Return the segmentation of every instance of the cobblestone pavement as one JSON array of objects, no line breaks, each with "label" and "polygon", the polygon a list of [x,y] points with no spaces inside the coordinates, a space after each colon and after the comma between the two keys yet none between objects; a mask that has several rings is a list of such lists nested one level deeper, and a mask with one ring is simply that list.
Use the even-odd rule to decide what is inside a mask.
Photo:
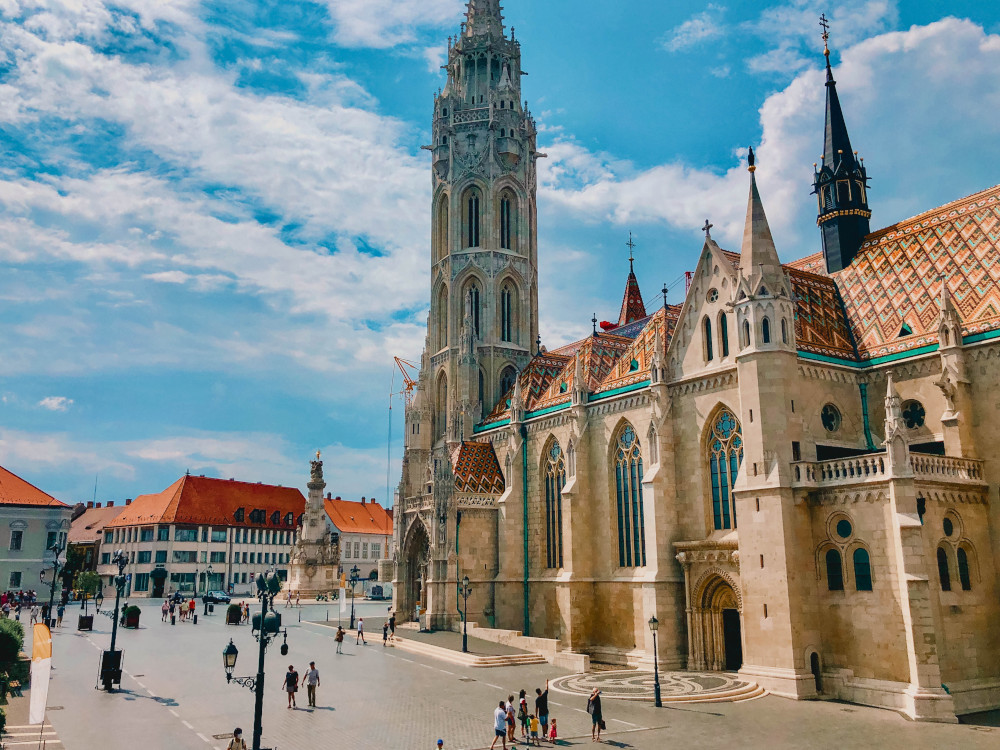
[{"label": "cobblestone pavement", "polygon": [[[487,748],[492,738],[492,711],[498,700],[523,687],[529,691],[567,673],[547,665],[488,669],[466,668],[380,646],[380,639],[365,647],[346,641],[343,655],[335,655],[334,630],[298,620],[298,612],[285,610],[290,654],[282,658],[276,645],[268,651],[264,720],[264,746],[287,750],[332,747],[350,750],[430,750],[441,736],[447,750]],[[236,675],[254,674],[257,647],[248,627],[225,626],[221,614],[199,618],[199,624],[162,624],[155,604],[143,607],[141,629],[118,632],[127,673],[120,692],[108,694],[96,689],[99,654],[110,642],[110,621],[101,616],[93,633],[78,633],[67,628],[54,634],[54,667],[48,705],[64,707],[48,716],[67,750],[202,750],[225,747],[232,729],[239,724],[248,738],[252,730],[253,696],[247,689],[226,684],[221,653],[231,637],[240,650]],[[985,726],[915,724],[891,712],[827,702],[793,702],[771,696],[745,703],[690,706],[659,709],[634,701],[605,700],[606,745],[622,748],[705,748],[734,745],[746,748],[849,748],[879,745],[881,750],[915,750],[946,747],[997,748],[1000,730]],[[558,721],[564,746],[590,745],[590,725],[584,698],[552,692],[549,711]],[[301,671],[314,659],[322,675],[317,709],[286,710],[280,684],[288,663]],[[326,620],[325,609],[302,609],[303,620]],[[385,611],[385,604],[363,605],[365,618]]]}]

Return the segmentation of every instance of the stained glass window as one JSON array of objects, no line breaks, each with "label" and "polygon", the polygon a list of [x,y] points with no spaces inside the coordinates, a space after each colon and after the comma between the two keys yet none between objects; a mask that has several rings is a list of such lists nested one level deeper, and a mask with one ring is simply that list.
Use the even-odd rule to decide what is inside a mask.
[{"label": "stained glass window", "polygon": [[547,567],[551,569],[563,567],[562,521],[562,491],[566,481],[566,471],[564,455],[557,441],[552,442],[545,458],[544,476],[545,488],[545,515],[546,537]]},{"label": "stained glass window", "polygon": [[720,315],[719,322],[720,347],[722,356],[725,357],[729,356],[728,323],[727,315],[724,313]]},{"label": "stained glass window", "polygon": [[902,415],[905,423],[908,429],[915,429],[923,426],[925,422],[925,418],[926,414],[925,409],[919,401],[911,400],[903,404],[902,409]]},{"label": "stained glass window", "polygon": [[714,528],[718,530],[736,528],[735,500],[732,496],[732,488],[738,476],[738,470],[743,458],[743,448],[741,428],[737,418],[728,410],[723,410],[716,418],[708,440],[708,444],[712,490]]},{"label": "stained glass window", "polygon": [[854,574],[857,591],[872,591],[872,583],[870,557],[866,549],[860,547],[854,550],[853,556]]},{"label": "stained glass window", "polygon": [[477,338],[481,336],[480,327],[480,291],[477,284],[473,283],[469,289],[469,296],[471,303],[471,309],[473,328]]},{"label": "stained glass window", "polygon": [[501,248],[507,250],[511,249],[511,199],[506,196],[501,200],[500,207],[500,216],[501,226],[500,230]]},{"label": "stained glass window", "polygon": [[833,591],[841,591],[844,589],[842,560],[839,552],[835,549],[829,549],[826,554],[826,564],[827,572],[828,590]]},{"label": "stained glass window", "polygon": [[705,361],[712,361],[714,357],[713,353],[712,330],[711,320],[706,317],[703,323],[704,331]]},{"label": "stained glass window", "polygon": [[626,424],[619,432],[616,441],[615,466],[616,498],[619,544],[619,566],[624,567],[637,567],[646,565],[644,526],[644,513],[642,505],[642,488],[643,466],[639,441],[631,425]]},{"label": "stained glass window", "polygon": [[505,285],[502,290],[501,295],[501,340],[505,342],[512,342],[512,293],[509,285]]},{"label": "stained glass window", "polygon": [[468,226],[467,247],[480,247],[480,198],[478,192],[473,191],[468,197]]}]

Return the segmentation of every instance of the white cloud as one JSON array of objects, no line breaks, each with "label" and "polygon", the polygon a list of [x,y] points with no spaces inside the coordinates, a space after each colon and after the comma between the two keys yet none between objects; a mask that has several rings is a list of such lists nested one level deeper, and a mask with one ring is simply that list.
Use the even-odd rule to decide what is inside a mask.
[{"label": "white cloud", "polygon": [[724,27],[722,20],[727,8],[714,4],[709,4],[705,10],[693,16],[670,31],[662,38],[661,43],[664,49],[671,52],[675,52],[693,47],[697,45],[722,36],[724,32]]},{"label": "white cloud", "polygon": [[66,412],[74,403],[73,399],[62,396],[50,396],[44,398],[38,402],[38,406],[49,411],[60,412]]},{"label": "white cloud", "polygon": [[446,63],[448,51],[446,45],[439,45],[423,48],[422,55],[427,64],[427,69],[429,73],[435,74],[440,73],[440,67]]},{"label": "white cloud", "polygon": [[466,5],[465,0],[324,0],[335,26],[335,39],[341,46],[386,48],[413,41],[419,28],[439,28],[447,24],[458,25]]}]

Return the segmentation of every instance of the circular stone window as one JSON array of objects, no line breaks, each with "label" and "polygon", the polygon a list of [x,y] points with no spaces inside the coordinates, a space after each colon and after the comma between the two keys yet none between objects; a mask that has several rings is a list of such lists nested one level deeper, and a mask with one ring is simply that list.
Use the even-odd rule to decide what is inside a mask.
[{"label": "circular stone window", "polygon": [[821,420],[824,427],[828,432],[835,432],[840,429],[842,422],[842,418],[838,408],[832,404],[826,404],[821,411]]},{"label": "circular stone window", "polygon": [[848,519],[840,519],[836,525],[836,532],[842,539],[846,539],[850,537],[853,530],[852,525]]},{"label": "circular stone window", "polygon": [[715,303],[719,298],[719,293],[717,289],[713,288],[709,290],[707,297],[708,302]]},{"label": "circular stone window", "polygon": [[905,423],[908,429],[916,429],[924,426],[926,414],[925,409],[919,401],[913,400],[905,402],[902,406],[902,415]]},{"label": "circular stone window", "polygon": [[951,537],[954,532],[954,525],[951,519],[946,517],[943,521],[943,527],[944,533],[946,537]]}]

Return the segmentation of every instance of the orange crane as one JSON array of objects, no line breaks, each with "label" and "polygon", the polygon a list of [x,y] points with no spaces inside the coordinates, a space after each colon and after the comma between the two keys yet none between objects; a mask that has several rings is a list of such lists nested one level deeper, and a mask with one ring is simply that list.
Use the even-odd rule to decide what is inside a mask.
[{"label": "orange crane", "polygon": [[394,357],[395,362],[402,375],[404,385],[403,389],[400,393],[404,396],[406,408],[410,406],[413,398],[413,392],[417,385],[417,381],[411,376],[411,372],[415,375],[418,371],[417,365],[398,357]]}]

